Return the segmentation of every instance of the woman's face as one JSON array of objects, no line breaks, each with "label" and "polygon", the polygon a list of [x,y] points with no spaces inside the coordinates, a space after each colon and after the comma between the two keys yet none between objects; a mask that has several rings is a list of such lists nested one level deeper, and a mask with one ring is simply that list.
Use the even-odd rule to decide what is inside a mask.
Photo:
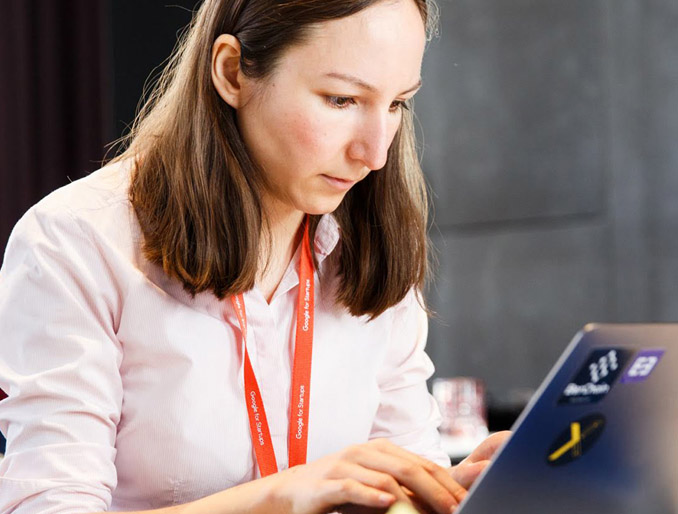
[{"label": "woman's face", "polygon": [[243,101],[237,111],[238,122],[245,142],[253,158],[263,169],[267,183],[265,205],[279,214],[294,212],[321,214],[334,211],[350,188],[373,170],[378,170],[385,165],[388,149],[400,124],[404,101],[412,97],[420,85],[420,70],[426,40],[425,29],[419,10],[412,0],[378,3],[352,16],[319,24],[304,44],[294,46],[284,53],[272,74],[262,82],[246,79],[242,86]]}]

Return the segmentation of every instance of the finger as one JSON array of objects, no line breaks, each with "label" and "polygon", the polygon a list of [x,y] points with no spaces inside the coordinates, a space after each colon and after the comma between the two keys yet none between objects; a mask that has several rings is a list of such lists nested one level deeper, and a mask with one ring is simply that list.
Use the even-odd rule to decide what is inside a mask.
[{"label": "finger", "polygon": [[450,473],[453,479],[463,487],[468,490],[485,468],[489,465],[490,461],[487,460],[470,463],[462,463],[450,469]]},{"label": "finger", "polygon": [[[402,489],[405,489],[408,496],[416,513],[421,514],[435,514],[431,507],[422,502],[421,499],[417,498],[413,493],[405,488]],[[400,505],[400,503],[397,503],[393,505]],[[387,514],[391,514],[390,512]]]},{"label": "finger", "polygon": [[400,502],[411,503],[406,493],[394,478],[390,474],[363,467],[352,462],[342,461],[336,465],[326,474],[326,478],[331,479],[335,479],[350,478],[375,489],[378,489],[391,494]]},{"label": "finger", "polygon": [[322,481],[320,488],[320,498],[322,498],[322,507],[327,508],[343,504],[356,504],[378,508],[384,508],[389,506],[395,502],[395,497],[391,494],[365,485],[356,480],[349,478],[329,480]]},{"label": "finger", "polygon": [[[346,457],[364,467],[391,474],[395,479],[432,507],[437,513],[448,514],[459,502],[453,493],[445,487],[422,466],[410,459],[403,458],[362,445],[353,450],[352,454]],[[464,490],[446,473],[446,480],[454,484],[460,490]]]},{"label": "finger", "polygon": [[507,439],[511,436],[512,432],[508,431],[501,431],[503,432],[498,432],[486,438],[465,460],[472,462],[487,460],[491,460],[494,454],[495,454],[499,447],[503,445]]},{"label": "finger", "polygon": [[354,504],[347,504],[336,507],[335,512],[339,514],[429,514],[430,511],[423,510],[419,510],[412,506],[401,502],[396,502],[389,509],[381,508],[367,507]]},{"label": "finger", "polygon": [[419,465],[431,475],[448,491],[454,496],[457,503],[460,503],[464,498],[467,492],[465,488],[455,480],[449,472],[448,468],[444,468],[420,456],[406,450],[396,445],[385,439],[372,440],[372,445],[387,453],[410,461]]}]

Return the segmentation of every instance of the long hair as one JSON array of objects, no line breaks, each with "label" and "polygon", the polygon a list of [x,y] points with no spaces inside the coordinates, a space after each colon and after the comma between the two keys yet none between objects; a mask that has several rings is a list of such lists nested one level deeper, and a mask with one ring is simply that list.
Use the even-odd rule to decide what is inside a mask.
[{"label": "long hair", "polygon": [[[236,123],[236,111],[220,98],[213,85],[211,75],[212,44],[221,33],[233,34],[241,43],[241,69],[247,77],[263,79],[270,75],[284,51],[293,45],[303,42],[313,24],[349,16],[382,0],[205,0],[197,11],[128,134],[122,141],[126,149],[114,160],[135,159],[129,194],[144,236],[143,253],[148,260],[161,266],[168,275],[179,280],[191,295],[211,290],[219,299],[254,288],[259,261],[259,246],[266,220],[261,201],[263,176],[248,152]],[[422,287],[427,273],[427,194],[416,151],[411,111],[403,110],[402,122],[389,149],[387,163],[379,173],[372,173],[349,191],[334,214],[341,230],[341,249],[338,265],[339,282],[336,299],[354,315],[369,315],[372,319],[400,301],[412,287]],[[428,0],[415,0],[430,35],[432,11]],[[320,217],[311,216],[311,237]]]}]

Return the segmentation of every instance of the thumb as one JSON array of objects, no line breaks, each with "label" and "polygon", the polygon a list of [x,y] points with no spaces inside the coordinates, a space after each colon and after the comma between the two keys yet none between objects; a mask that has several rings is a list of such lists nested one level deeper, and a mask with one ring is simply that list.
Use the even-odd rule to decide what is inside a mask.
[{"label": "thumb", "polygon": [[483,460],[478,462],[468,463],[463,462],[456,466],[450,469],[450,474],[454,480],[467,490],[469,489],[483,470],[489,465],[490,461],[488,460]]},{"label": "thumb", "polygon": [[506,442],[513,433],[510,431],[503,431],[492,434],[480,443],[466,460],[472,462],[487,460],[490,460],[501,446]]}]

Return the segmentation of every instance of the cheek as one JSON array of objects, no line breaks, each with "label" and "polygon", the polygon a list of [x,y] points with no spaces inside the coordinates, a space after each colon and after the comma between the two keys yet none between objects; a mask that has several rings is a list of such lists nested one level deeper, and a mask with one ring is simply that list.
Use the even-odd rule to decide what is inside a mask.
[{"label": "cheek", "polygon": [[289,119],[287,131],[290,149],[298,158],[307,161],[322,161],[332,156],[335,144],[333,140],[333,134],[329,129],[329,124],[325,122],[318,117],[297,113]]}]

